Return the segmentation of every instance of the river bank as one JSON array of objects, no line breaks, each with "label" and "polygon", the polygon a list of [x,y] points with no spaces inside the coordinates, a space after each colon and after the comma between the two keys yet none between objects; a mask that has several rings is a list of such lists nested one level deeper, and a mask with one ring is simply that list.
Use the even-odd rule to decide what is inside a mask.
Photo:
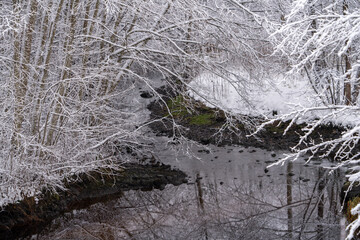
[{"label": "river bank", "polygon": [[54,219],[67,212],[77,209],[85,208],[95,203],[103,202],[120,197],[124,191],[135,190],[150,191],[154,189],[164,189],[167,184],[178,185],[187,182],[186,175],[181,171],[172,169],[169,165],[158,164],[148,165],[130,163],[121,166],[121,170],[116,171],[103,169],[102,171],[95,171],[77,176],[78,180],[64,183],[66,190],[58,190],[56,193],[44,190],[40,196],[32,197],[26,197],[21,201],[17,203],[5,206],[0,213],[0,239],[8,240],[26,237],[40,232]]},{"label": "river bank", "polygon": [[[286,151],[292,151],[292,147],[296,146],[299,142],[301,136],[305,134],[303,129],[307,124],[293,124],[284,135],[284,132],[290,123],[290,120],[286,122],[277,121],[264,127],[264,129],[254,136],[251,134],[254,129],[247,128],[239,121],[235,121],[231,123],[234,127],[228,124],[224,112],[218,109],[210,108],[199,102],[192,99],[184,99],[169,89],[162,87],[156,90],[158,93],[167,104],[168,110],[165,106],[162,101],[153,101],[147,106],[151,113],[151,119],[162,119],[162,121],[156,121],[150,124],[151,129],[160,136],[172,137],[175,142],[179,135],[205,145],[212,144],[219,146],[225,146],[238,145],[246,147],[253,147],[273,151],[281,150]],[[315,144],[334,139],[339,138],[346,128],[328,123],[328,125],[319,125],[312,134],[308,138],[308,142]],[[348,182],[342,188],[340,196],[342,202],[346,202],[343,212],[349,212],[348,206],[354,199],[359,202],[360,189],[357,185],[350,190]],[[265,120],[258,118],[243,116],[246,120],[259,125]],[[329,149],[322,149],[314,154],[318,157]],[[334,161],[332,153],[328,155],[330,161]],[[356,146],[352,151],[358,151],[360,146]],[[304,143],[297,148],[307,147]],[[178,127],[174,129],[174,121]],[[172,116],[170,118],[169,109]],[[348,174],[352,171],[348,169]]]},{"label": "river bank", "polygon": [[[298,144],[300,137],[304,133],[303,128],[307,125],[303,124],[293,124],[284,136],[284,131],[291,121],[283,122],[277,121],[264,127],[264,129],[254,136],[247,136],[255,130],[250,126],[246,126],[240,121],[235,120],[228,125],[227,120],[224,112],[218,109],[210,108],[199,102],[191,99],[185,99],[166,87],[162,87],[156,90],[158,93],[167,104],[173,118],[169,114],[164,102],[158,100],[150,103],[148,107],[151,113],[150,115],[151,119],[162,119],[162,121],[157,121],[150,124],[151,129],[159,135],[177,138],[180,135],[203,144],[213,144],[218,146],[233,145],[251,146],[268,150],[288,150]],[[308,141],[316,143],[340,137],[344,129],[335,125],[329,124],[320,126],[310,135]],[[257,117],[242,116],[245,121],[253,123],[254,125],[262,123],[265,120]],[[173,120],[179,126],[174,131]]]}]

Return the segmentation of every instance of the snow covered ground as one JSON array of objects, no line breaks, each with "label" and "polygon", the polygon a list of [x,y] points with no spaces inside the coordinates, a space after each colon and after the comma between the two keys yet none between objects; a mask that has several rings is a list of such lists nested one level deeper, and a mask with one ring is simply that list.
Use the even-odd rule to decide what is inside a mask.
[{"label": "snow covered ground", "polygon": [[[255,116],[263,115],[266,116],[272,116],[274,110],[279,114],[285,114],[302,107],[309,107],[319,105],[319,101],[316,99],[315,94],[308,82],[302,79],[301,76],[291,77],[285,75],[287,74],[277,74],[260,80],[261,84],[248,85],[249,89],[247,89],[248,96],[247,97],[251,105],[249,106],[242,96],[239,95],[239,90],[242,92],[241,85],[237,84],[235,77],[231,78],[232,84],[210,72],[203,72],[189,84],[197,91],[204,96],[210,96],[211,101],[232,112],[237,113]],[[239,71],[234,74],[241,76],[241,75],[249,77],[248,74]]]},{"label": "snow covered ground", "polygon": [[[225,110],[238,114],[242,114],[252,116],[260,116],[272,118],[302,110],[309,109],[297,122],[303,122],[311,119],[320,118],[329,114],[325,122],[330,122],[342,125],[357,125],[360,121],[357,111],[343,111],[338,114],[340,106],[332,111],[328,109],[324,110],[317,109],[316,111],[310,110],[312,108],[321,108],[325,106],[315,93],[306,77],[296,74],[289,75],[284,73],[273,74],[261,77],[257,82],[251,79],[249,75],[243,71],[236,70],[231,78],[226,80],[210,72],[204,72],[195,78],[189,85],[194,89],[189,93],[197,100],[207,99],[206,104],[210,106],[217,106]],[[243,86],[240,79],[247,80],[247,85]],[[255,82],[250,85],[249,82]]]}]

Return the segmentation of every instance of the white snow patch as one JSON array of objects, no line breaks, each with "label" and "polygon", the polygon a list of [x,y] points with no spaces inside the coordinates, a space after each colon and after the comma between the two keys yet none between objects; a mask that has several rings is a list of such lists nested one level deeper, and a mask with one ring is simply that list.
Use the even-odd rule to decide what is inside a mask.
[{"label": "white snow patch", "polygon": [[[323,107],[324,105],[321,100],[316,94],[306,77],[296,74],[291,75],[284,73],[271,74],[264,76],[256,82],[245,71],[239,70],[235,70],[231,76],[227,79],[222,78],[210,72],[204,72],[195,78],[189,85],[194,90],[190,90],[190,95],[196,99],[202,101],[209,106],[216,106],[233,113],[251,116],[262,116],[270,118],[291,113],[297,111],[318,107]],[[360,119],[357,111],[344,111],[339,114],[338,109],[334,110],[327,110],[309,111],[304,115],[299,118],[298,122],[304,122],[317,118],[321,118],[333,112],[333,116],[328,116],[324,122],[333,123],[339,125],[351,125],[353,126],[360,125]],[[239,78],[233,76],[244,76]],[[206,101],[202,100],[206,97]]]},{"label": "white snow patch", "polygon": [[[191,87],[202,96],[206,96],[212,102],[225,109],[235,113],[250,115],[255,116],[262,115],[269,116],[273,115],[273,110],[280,114],[285,114],[301,107],[307,107],[319,105],[314,93],[307,81],[303,80],[301,76],[292,76],[290,77],[285,74],[275,74],[259,81],[262,85],[254,83],[246,85],[246,93],[240,88],[244,86],[238,80],[233,77],[229,79],[224,79],[210,72],[203,72],[190,83]],[[242,71],[235,71],[233,75],[239,75],[248,76],[248,74]],[[202,98],[195,94],[192,95],[198,100]]]}]

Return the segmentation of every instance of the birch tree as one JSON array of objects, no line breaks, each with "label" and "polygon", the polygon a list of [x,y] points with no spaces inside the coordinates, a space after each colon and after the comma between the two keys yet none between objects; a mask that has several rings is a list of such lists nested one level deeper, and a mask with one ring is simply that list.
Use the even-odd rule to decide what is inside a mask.
[{"label": "birch tree", "polygon": [[[321,101],[321,105],[292,112],[269,121],[260,127],[278,120],[284,121],[291,120],[289,126],[285,131],[284,135],[290,127],[301,119],[306,119],[307,125],[303,129],[304,134],[300,138],[299,143],[291,149],[295,152],[287,156],[277,163],[283,163],[287,161],[294,161],[304,154],[317,155],[330,158],[339,163],[335,168],[359,163],[358,145],[359,141],[359,121],[358,117],[359,111],[358,101],[359,83],[359,49],[358,45],[360,34],[360,6],[358,1],[298,1],[293,2],[283,22],[278,24],[278,28],[272,36],[276,47],[276,51],[289,59],[292,73],[300,73],[307,77],[317,96]],[[340,137],[316,142],[310,136],[321,126],[331,124],[339,120],[345,122],[344,129]],[[349,233],[346,239],[352,239],[355,235],[356,230],[360,225],[359,218],[348,226]],[[347,176],[352,185],[359,180],[359,170],[355,170]],[[360,204],[351,211],[355,214],[359,212]]]},{"label": "birch tree", "polygon": [[314,89],[324,104],[335,104],[356,105],[358,94],[358,56],[359,24],[358,13],[359,5],[358,1],[295,1],[291,10],[288,14],[286,20],[286,24],[280,26],[279,30],[273,35],[277,41],[277,50],[289,57],[294,71],[302,71],[306,75]]},{"label": "birch tree", "polygon": [[[23,1],[1,1],[0,18],[1,43],[0,47],[1,95],[0,110],[2,114],[0,124],[1,147],[0,158],[1,192],[6,194],[1,203],[10,202],[40,189],[40,186],[62,187],[61,178],[99,167],[115,167],[114,161],[126,161],[126,155],[119,155],[123,147],[140,145],[143,135],[142,130],[147,123],[136,115],[141,109],[132,102],[137,88],[146,86],[152,92],[160,80],[152,78],[150,73],[155,73],[165,79],[165,83],[182,94],[186,94],[191,79],[202,71],[211,71],[227,80],[230,73],[225,67],[235,61],[251,69],[268,45],[260,44],[263,32],[259,16],[249,11],[249,6],[238,1],[209,1],[161,0],[157,1],[73,0],[35,0]],[[239,78],[238,84],[247,87],[246,80]],[[245,89],[241,94],[246,95]]]}]

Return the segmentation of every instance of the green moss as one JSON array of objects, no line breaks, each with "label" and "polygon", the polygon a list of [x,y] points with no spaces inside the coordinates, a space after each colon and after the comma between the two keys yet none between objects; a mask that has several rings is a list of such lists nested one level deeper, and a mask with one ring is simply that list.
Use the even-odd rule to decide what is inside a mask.
[{"label": "green moss", "polygon": [[59,201],[60,199],[60,195],[57,193],[53,193],[52,196],[55,200]]},{"label": "green moss", "polygon": [[[267,132],[277,134],[283,134],[285,130],[289,126],[290,122],[290,121],[285,122],[281,122],[277,121],[272,124],[268,125],[264,127]],[[302,132],[302,130],[305,126],[305,124],[293,124],[288,131],[289,132]]]},{"label": "green moss", "polygon": [[[180,95],[172,99],[167,102],[167,105],[170,110],[171,114],[176,117],[187,116],[185,115],[189,114],[188,110],[185,106],[185,101],[183,97],[183,96]],[[166,113],[166,117],[167,116],[170,114]]]},{"label": "green moss", "polygon": [[281,124],[280,126],[273,124],[271,125],[269,125],[265,126],[266,131],[272,133],[283,134],[285,129],[284,126],[284,124]]},{"label": "green moss", "polygon": [[356,197],[352,199],[347,202],[346,214],[346,218],[349,223],[350,223],[357,219],[357,213],[356,215],[352,215],[351,212],[352,209],[360,203],[360,197]]},{"label": "green moss", "polygon": [[167,103],[170,109],[171,108],[176,108],[182,106],[184,103],[185,102],[183,96],[179,95],[175,97],[176,98],[171,99],[168,101],[167,102]]},{"label": "green moss", "polygon": [[[193,100],[184,98],[184,96],[179,95],[167,101],[167,105],[172,115],[176,118],[181,118],[187,122],[192,125],[203,126],[215,124],[217,122],[222,122],[226,120],[225,115],[223,111],[217,111],[209,107],[202,103],[194,101]],[[170,116],[167,111],[164,116]],[[186,106],[191,104],[192,108],[186,107]]]},{"label": "green moss", "polygon": [[214,118],[214,114],[208,113],[205,114],[197,115],[190,118],[190,124],[195,125],[210,125],[214,123],[213,118]]}]

